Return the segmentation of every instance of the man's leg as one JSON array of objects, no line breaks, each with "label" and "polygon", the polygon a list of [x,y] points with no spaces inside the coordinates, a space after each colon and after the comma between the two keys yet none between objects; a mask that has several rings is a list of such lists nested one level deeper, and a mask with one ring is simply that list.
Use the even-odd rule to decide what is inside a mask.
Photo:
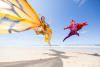
[{"label": "man's leg", "polygon": [[76,33],[77,36],[79,36],[79,33]]},{"label": "man's leg", "polygon": [[64,38],[63,42],[68,38],[73,35],[70,33],[69,33],[67,37]]}]

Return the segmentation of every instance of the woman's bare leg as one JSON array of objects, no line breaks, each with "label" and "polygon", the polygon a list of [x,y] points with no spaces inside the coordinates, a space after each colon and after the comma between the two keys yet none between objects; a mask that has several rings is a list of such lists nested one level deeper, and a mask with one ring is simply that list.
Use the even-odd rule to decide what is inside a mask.
[{"label": "woman's bare leg", "polygon": [[40,33],[40,32],[36,30],[34,30],[38,36]]}]

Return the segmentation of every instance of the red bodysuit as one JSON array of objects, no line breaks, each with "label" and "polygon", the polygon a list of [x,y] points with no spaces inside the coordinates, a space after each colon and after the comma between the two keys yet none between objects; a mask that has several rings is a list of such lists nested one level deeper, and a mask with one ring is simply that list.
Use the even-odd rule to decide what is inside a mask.
[{"label": "red bodysuit", "polygon": [[73,35],[78,35],[79,36],[78,30],[79,31],[81,29],[83,28],[81,27],[88,25],[86,22],[82,23],[77,23],[76,25],[74,20],[72,20],[70,26],[65,27],[64,30],[66,29],[70,29],[70,34],[69,32],[68,36],[65,37],[63,41],[63,42],[68,38]]}]

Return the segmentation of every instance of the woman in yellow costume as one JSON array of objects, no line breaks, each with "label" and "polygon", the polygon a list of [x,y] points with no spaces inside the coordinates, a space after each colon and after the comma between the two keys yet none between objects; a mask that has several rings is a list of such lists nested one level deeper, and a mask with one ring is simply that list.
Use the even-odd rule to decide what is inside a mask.
[{"label": "woman in yellow costume", "polygon": [[38,35],[43,34],[41,35],[45,35],[45,42],[48,42],[49,45],[51,45],[50,41],[52,36],[52,31],[49,26],[50,25],[45,22],[45,17],[43,16],[41,16],[41,22],[42,26],[40,28],[36,29],[35,30],[36,34]]}]

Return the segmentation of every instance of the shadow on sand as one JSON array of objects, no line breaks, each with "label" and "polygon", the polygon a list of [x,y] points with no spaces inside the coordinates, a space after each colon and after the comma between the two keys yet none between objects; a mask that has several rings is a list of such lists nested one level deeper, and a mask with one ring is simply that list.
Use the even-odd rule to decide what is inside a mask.
[{"label": "shadow on sand", "polygon": [[48,50],[54,53],[43,53],[48,55],[51,56],[58,57],[61,61],[62,66],[60,67],[63,67],[63,63],[62,58],[64,59],[68,59],[73,56],[67,56],[63,54],[67,54],[65,52],[52,49]]},{"label": "shadow on sand", "polygon": [[100,57],[100,55],[97,53],[93,53],[95,54],[87,54],[89,55],[96,56]]},{"label": "shadow on sand", "polygon": [[0,67],[63,67],[63,63],[62,63],[61,59],[60,59],[57,57],[53,58],[43,59],[36,60],[24,61],[8,62],[4,62],[0,63]]},{"label": "shadow on sand", "polygon": [[49,56],[53,56],[57,57],[61,59],[62,58],[67,59],[73,56],[67,56],[63,54],[67,54],[65,52],[52,49],[48,50],[54,52],[49,54],[50,53],[45,53],[43,54],[48,54]]},{"label": "shadow on sand", "polygon": [[89,53],[82,53],[78,52],[76,53],[83,54],[89,55],[93,56],[100,57],[100,54],[96,53],[91,54]]}]

